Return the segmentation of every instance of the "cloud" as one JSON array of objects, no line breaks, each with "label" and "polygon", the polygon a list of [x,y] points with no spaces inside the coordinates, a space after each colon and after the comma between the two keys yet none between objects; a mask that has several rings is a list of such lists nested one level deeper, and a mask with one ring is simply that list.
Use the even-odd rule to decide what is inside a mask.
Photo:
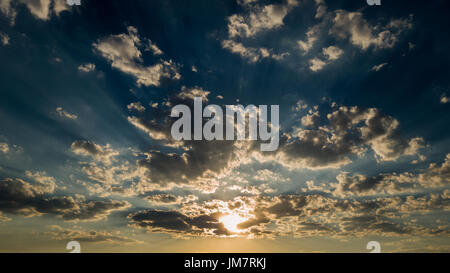
[{"label": "cloud", "polygon": [[178,67],[172,60],[166,61],[162,60],[150,66],[143,65],[142,51],[138,48],[142,47],[142,43],[138,35],[138,30],[131,26],[127,28],[128,34],[111,35],[105,38],[99,39],[93,46],[97,52],[101,54],[104,58],[110,62],[112,67],[117,69],[136,78],[136,84],[139,86],[159,86],[162,78],[167,78],[176,80],[180,79],[181,76],[178,71]]},{"label": "cloud", "polygon": [[147,109],[139,102],[134,102],[127,105],[127,109],[131,111],[134,111],[143,112]]},{"label": "cloud", "polygon": [[7,178],[0,181],[0,212],[23,215],[28,217],[37,216],[44,214],[53,214],[67,221],[95,221],[103,219],[109,215],[112,211],[125,209],[131,205],[125,201],[106,200],[96,201],[88,201],[81,199],[75,199],[70,196],[55,196],[49,197],[48,195],[54,193],[54,187],[43,183],[35,179],[38,183],[32,184],[19,178]]},{"label": "cloud", "polygon": [[4,142],[0,143],[0,151],[5,154],[7,154],[9,151],[9,147],[8,143],[2,143]]},{"label": "cloud", "polygon": [[315,18],[318,19],[322,18],[327,12],[327,7],[324,0],[315,0],[316,6],[317,6]]},{"label": "cloud", "polygon": [[327,64],[327,63],[323,61],[318,58],[314,58],[310,60],[310,65],[309,67],[311,71],[316,72],[322,70]]},{"label": "cloud", "polygon": [[344,51],[339,48],[334,46],[330,46],[326,48],[323,48],[323,53],[324,55],[327,59],[329,61],[337,60],[343,53],[343,52]]},{"label": "cloud", "polygon": [[10,41],[10,37],[6,34],[4,33],[0,33],[0,40],[3,46],[9,45]]},{"label": "cloud", "polygon": [[314,44],[318,39],[318,34],[317,36],[318,28],[317,26],[310,28],[306,33],[306,41],[298,40],[297,43],[301,50],[303,50],[304,54],[308,53],[311,48],[312,50],[312,48]]},{"label": "cloud", "polygon": [[265,58],[271,58],[277,60],[281,60],[289,54],[285,53],[279,54],[275,54],[266,48],[262,47],[257,48],[253,47],[245,47],[242,43],[231,40],[223,40],[222,43],[222,47],[229,50],[233,53],[240,55],[240,56],[249,60],[249,62],[254,63],[259,61]]},{"label": "cloud", "polygon": [[381,63],[383,64],[376,65],[371,68],[371,70],[377,72],[381,70],[381,69],[387,65],[389,64],[387,63]]},{"label": "cloud", "polygon": [[70,10],[70,7],[67,5],[66,0],[19,0],[15,1],[11,0],[0,0],[0,10],[4,15],[10,19],[10,24],[14,25],[17,13],[17,9],[18,5],[24,5],[35,18],[45,21],[49,20],[52,14],[58,15],[64,11]]},{"label": "cloud", "polygon": [[13,154],[11,153],[18,154],[19,154],[23,152],[22,146],[21,148],[20,146],[13,144],[9,144],[5,138],[5,142],[0,142],[0,152],[6,155]]},{"label": "cloud", "polygon": [[4,216],[2,212],[0,210],[0,222],[8,222],[12,220],[11,218]]},{"label": "cloud", "polygon": [[302,117],[301,120],[301,124],[306,127],[316,127],[318,124],[320,120],[320,115],[318,111],[312,112],[312,111],[307,115]]},{"label": "cloud", "polygon": [[131,238],[121,235],[120,232],[97,231],[93,230],[88,231],[69,229],[65,229],[57,225],[53,225],[48,227],[53,231],[45,232],[46,235],[51,236],[55,240],[61,240],[66,241],[73,240],[77,241],[81,243],[105,243],[121,244],[121,245],[141,243],[141,242]]},{"label": "cloud", "polygon": [[61,107],[57,107],[56,110],[57,113],[60,118],[72,120],[77,120],[78,118],[78,116],[74,114],[71,114],[66,111]]},{"label": "cloud", "polygon": [[181,203],[182,199],[181,197],[176,196],[169,194],[155,194],[157,195],[146,196],[145,199],[146,199],[151,203],[160,205],[164,205],[177,204]]},{"label": "cloud", "polygon": [[13,0],[1,0],[0,3],[0,10],[4,15],[10,19],[10,22],[13,26],[15,22],[15,18],[17,13],[15,9],[12,5]]},{"label": "cloud", "polygon": [[152,55],[162,55],[163,53],[163,51],[159,49],[160,48],[149,39],[147,40],[147,44],[145,50],[146,51],[150,51],[154,54]]},{"label": "cloud", "polygon": [[44,172],[37,172],[33,173],[29,171],[26,171],[25,174],[27,177],[35,181],[36,182],[34,185],[34,190],[40,194],[49,193],[53,193],[57,187],[55,178],[49,176]]},{"label": "cloud", "polygon": [[444,186],[449,185],[450,181],[450,154],[447,154],[445,159],[441,166],[435,163],[431,163],[426,171],[420,174],[418,179],[421,184],[425,186]]},{"label": "cloud", "polygon": [[[149,232],[160,232],[172,234],[176,236],[237,236],[249,238],[261,237],[288,236],[302,237],[323,236],[342,238],[349,236],[360,237],[371,235],[392,236],[433,236],[450,234],[445,226],[435,226],[415,224],[407,220],[411,214],[450,210],[450,201],[448,191],[441,194],[433,194],[418,196],[411,195],[399,197],[392,197],[361,199],[344,199],[329,197],[318,194],[291,195],[238,197],[228,201],[212,200],[196,203],[184,204],[180,210],[163,211],[159,210],[149,210],[133,213],[128,216],[133,227],[145,229]],[[239,219],[235,227],[220,220],[230,216],[234,219]]]},{"label": "cloud", "polygon": [[349,39],[352,44],[366,51],[371,45],[376,49],[392,48],[396,44],[399,39],[399,35],[404,31],[412,28],[412,16],[406,19],[399,19],[391,20],[386,26],[371,26],[364,18],[362,12],[350,12],[343,10],[336,10],[333,25],[329,33],[340,39]]},{"label": "cloud", "polygon": [[441,97],[440,99],[440,103],[443,104],[449,103],[450,102],[450,98],[446,96],[445,92]]},{"label": "cloud", "polygon": [[328,123],[318,126],[318,118],[313,122],[309,122],[313,117],[306,117],[301,119],[310,127],[308,129],[294,128],[293,133],[285,133],[282,137],[280,147],[275,156],[277,161],[291,167],[309,168],[313,169],[322,168],[338,168],[351,162],[349,156],[362,156],[369,146],[375,153],[376,159],[380,161],[392,161],[406,155],[416,155],[420,149],[424,147],[424,140],[419,137],[408,139],[401,137],[399,130],[399,122],[392,117],[385,115],[375,108],[348,107],[342,106],[326,115]]},{"label": "cloud", "polygon": [[335,190],[333,192],[334,195],[339,196],[354,195],[361,196],[383,194],[388,194],[392,195],[398,193],[413,192],[417,191],[418,185],[411,182],[411,175],[407,174],[400,175],[390,174],[381,174],[369,177],[359,174],[353,175],[343,172],[336,177],[338,183]]},{"label": "cloud", "polygon": [[215,214],[209,215],[203,214],[192,216],[188,216],[179,212],[175,211],[147,210],[142,212],[133,213],[128,216],[133,226],[137,228],[144,228],[152,232],[178,233],[184,235],[231,235],[232,233],[225,228],[223,224],[219,222],[219,218],[220,214]]},{"label": "cloud", "polygon": [[235,14],[229,17],[228,18],[228,39],[222,40],[222,47],[229,50],[233,53],[237,54],[253,63],[265,58],[271,58],[275,60],[281,60],[290,54],[286,52],[282,53],[272,53],[273,49],[268,49],[264,47],[252,47],[244,45],[240,40],[240,38],[250,38],[255,36],[261,32],[276,29],[284,25],[283,20],[290,10],[299,4],[296,0],[288,0],[282,4],[273,4],[264,6],[254,5],[254,1],[249,1],[237,2],[243,5],[248,9],[248,13],[244,15]]},{"label": "cloud", "polygon": [[91,141],[81,140],[77,140],[72,143],[71,148],[72,152],[78,155],[89,156],[93,157],[94,159],[103,163],[106,165],[110,165],[114,157],[118,155],[119,153],[111,148],[109,144],[102,146],[95,143]]},{"label": "cloud", "polygon": [[321,70],[327,65],[338,59],[343,53],[343,50],[335,46],[330,46],[322,49],[322,54],[324,55],[325,59],[326,60],[322,60],[316,57],[310,60],[310,67],[309,67],[311,71],[316,72]]},{"label": "cloud", "polygon": [[88,73],[94,71],[96,67],[95,64],[91,63],[84,63],[86,64],[81,64],[78,68],[79,71],[81,72]]},{"label": "cloud", "polygon": [[230,38],[241,37],[251,37],[263,31],[275,29],[280,27],[284,24],[283,20],[290,10],[291,11],[299,3],[295,0],[288,0],[282,4],[275,4],[267,5],[262,7],[258,6],[252,6],[251,10],[248,15],[240,15],[236,14],[229,17],[228,20],[228,32]]}]

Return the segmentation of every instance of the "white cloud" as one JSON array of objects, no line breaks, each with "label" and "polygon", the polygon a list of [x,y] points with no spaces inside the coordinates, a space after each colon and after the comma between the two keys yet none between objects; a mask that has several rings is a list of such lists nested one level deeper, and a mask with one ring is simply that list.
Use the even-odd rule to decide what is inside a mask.
[{"label": "white cloud", "polygon": [[327,11],[327,6],[326,8],[325,1],[323,0],[315,0],[317,8],[315,18],[317,19],[321,18],[325,15]]},{"label": "white cloud", "polygon": [[256,62],[264,58],[271,58],[278,59],[278,58],[283,56],[283,54],[281,55],[273,54],[267,49],[263,47],[259,48],[249,47],[245,47],[242,43],[236,42],[232,40],[224,40],[222,43],[223,48],[228,49],[233,53],[238,54],[242,57],[248,59],[250,63],[251,62]]},{"label": "white cloud", "polygon": [[323,53],[329,61],[337,60],[343,53],[343,49],[342,51],[340,48],[333,46],[329,46],[331,47],[323,48]]},{"label": "white cloud", "polygon": [[155,44],[149,39],[148,38],[147,44],[145,50],[146,51],[150,51],[155,55],[162,55],[163,53],[163,51]]},{"label": "white cloud", "polygon": [[321,70],[327,65],[338,59],[343,53],[343,52],[344,51],[337,47],[333,46],[328,46],[330,47],[324,48],[322,49],[322,53],[325,57],[325,60],[322,60],[316,57],[310,60],[310,65],[309,67],[311,71],[316,72]]},{"label": "white cloud", "polygon": [[86,64],[81,64],[78,68],[79,71],[87,73],[95,70],[96,67],[95,64],[91,63],[84,63]]},{"label": "white cloud", "polygon": [[57,107],[56,110],[56,111],[59,116],[60,117],[64,119],[75,120],[79,117],[78,116],[74,114],[69,113],[66,111],[61,107]]},{"label": "white cloud", "polygon": [[65,11],[70,10],[70,6],[67,4],[67,0],[54,0],[54,4],[53,9],[55,13],[55,14],[59,15],[61,12]]},{"label": "white cloud", "polygon": [[20,0],[18,1],[26,5],[30,12],[32,14],[37,18],[43,20],[47,20],[49,19],[50,9],[50,5],[51,1],[49,0]]},{"label": "white cloud", "polygon": [[450,98],[444,93],[444,95],[443,93],[440,99],[440,102],[443,104],[445,104],[450,102]]},{"label": "white cloud", "polygon": [[2,33],[0,33],[0,40],[2,44],[2,45],[7,46],[5,45],[9,45],[10,41],[10,37],[6,34]]},{"label": "white cloud", "polygon": [[291,9],[299,4],[296,0],[289,0],[283,4],[272,4],[261,7],[255,6],[249,14],[244,16],[236,14],[229,17],[228,22],[229,37],[233,38],[236,37],[251,37],[264,30],[269,30],[281,27],[284,24],[283,21],[285,17]]},{"label": "white cloud", "polygon": [[228,39],[222,41],[222,47],[229,50],[233,53],[237,54],[251,62],[256,62],[264,58],[271,58],[275,60],[281,60],[290,54],[288,53],[279,53],[281,54],[272,53],[272,50],[264,47],[249,47],[244,45],[239,38],[251,38],[261,32],[276,29],[284,25],[283,21],[285,17],[298,3],[296,0],[288,0],[282,4],[273,4],[264,6],[260,6],[255,3],[256,1],[242,0],[244,1],[237,1],[249,11],[245,15],[235,14],[228,18]]},{"label": "white cloud", "polygon": [[363,50],[367,50],[370,46],[374,46],[375,49],[392,48],[398,40],[401,32],[412,27],[412,15],[407,19],[398,19],[390,21],[386,26],[372,26],[363,18],[363,14],[360,12],[350,12],[343,10],[337,10],[330,33],[331,34],[338,38],[344,39],[348,38],[352,44],[359,47]]},{"label": "white cloud", "polygon": [[10,22],[13,26],[14,24],[16,15],[16,11],[12,6],[11,4],[12,0],[0,0],[0,10],[4,15],[10,19]]},{"label": "white cloud", "polygon": [[6,143],[2,142],[1,144],[0,142],[0,152],[5,153],[3,154],[7,154],[9,151],[10,150],[9,147],[8,143]]},{"label": "white cloud", "polygon": [[317,58],[315,58],[310,60],[310,65],[309,67],[311,71],[315,72],[319,71],[325,67],[326,65],[327,64],[323,61]]},{"label": "white cloud", "polygon": [[35,18],[46,21],[50,19],[51,15],[54,14],[58,16],[61,12],[72,9],[67,4],[66,0],[19,0],[15,1],[11,0],[0,0],[0,10],[6,17],[10,19],[11,25],[14,25],[17,12],[16,8],[18,4],[25,5],[29,11]]},{"label": "white cloud", "polygon": [[143,112],[147,109],[139,102],[134,102],[127,105],[127,109],[131,111],[132,110],[134,110],[139,112]]},{"label": "white cloud", "polygon": [[320,115],[318,111],[312,112],[307,115],[302,117],[301,122],[302,125],[308,127],[316,127],[320,120]]},{"label": "white cloud", "polygon": [[168,61],[161,60],[157,63],[151,66],[146,66],[143,64],[142,53],[139,48],[142,44],[136,28],[130,26],[128,29],[128,34],[111,35],[98,41],[99,42],[93,44],[94,48],[106,59],[110,62],[112,67],[117,69],[136,78],[136,83],[139,87],[140,85],[149,86],[159,86],[162,78],[180,79],[181,75],[179,74],[177,65],[170,60]]},{"label": "white cloud", "polygon": [[317,34],[317,27],[313,27],[308,30],[306,34],[306,41],[302,41],[302,40],[297,41],[299,47],[303,50],[305,54],[312,48],[314,44],[317,40],[318,39]]},{"label": "white cloud", "polygon": [[106,165],[110,165],[114,158],[114,157],[119,155],[119,152],[112,149],[109,144],[103,146],[90,141],[78,140],[72,143],[71,148],[72,152],[78,155],[87,156],[91,156],[96,160]]},{"label": "white cloud", "polygon": [[377,72],[381,70],[381,69],[387,65],[389,64],[387,63],[381,63],[383,64],[376,65],[371,68],[372,71],[376,71]]}]

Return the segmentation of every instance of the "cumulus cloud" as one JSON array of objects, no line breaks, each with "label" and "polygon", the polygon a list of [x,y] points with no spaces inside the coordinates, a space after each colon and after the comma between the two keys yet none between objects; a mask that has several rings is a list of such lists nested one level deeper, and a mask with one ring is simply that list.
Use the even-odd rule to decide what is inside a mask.
[{"label": "cumulus cloud", "polygon": [[79,71],[81,72],[88,73],[94,71],[96,67],[95,64],[91,63],[84,63],[86,64],[81,64],[78,68]]},{"label": "cumulus cloud", "polygon": [[311,111],[310,113],[306,115],[301,118],[301,124],[306,127],[316,127],[318,124],[320,120],[320,115],[318,111]]},{"label": "cumulus cloud", "polygon": [[10,37],[6,34],[4,33],[0,33],[0,40],[3,46],[9,45],[10,41]]},{"label": "cumulus cloud", "polygon": [[127,109],[131,111],[134,111],[143,112],[147,109],[139,102],[134,102],[127,105]]},{"label": "cumulus cloud", "polygon": [[441,97],[440,99],[440,103],[443,104],[449,103],[450,102],[450,98],[444,93]]},{"label": "cumulus cloud", "polygon": [[272,53],[269,49],[262,47],[257,48],[255,47],[245,47],[242,43],[231,40],[224,40],[222,43],[223,48],[230,50],[233,53],[237,54],[253,63],[265,58],[271,58],[276,60],[280,60],[287,56],[289,53],[276,54]]},{"label": "cumulus cloud", "polygon": [[336,177],[338,183],[333,193],[334,195],[338,196],[355,195],[359,196],[383,194],[388,194],[392,195],[397,193],[412,192],[416,191],[418,185],[412,182],[411,175],[407,174],[398,175],[392,174],[381,174],[374,176],[367,177],[367,176],[357,174],[353,175],[343,172]]},{"label": "cumulus cloud", "polygon": [[133,226],[137,228],[143,228],[152,232],[161,232],[185,235],[231,235],[232,233],[225,228],[223,224],[219,222],[220,214],[212,214],[210,215],[204,214],[192,216],[188,216],[177,211],[146,210],[141,212],[133,213],[128,216]]},{"label": "cumulus cloud", "polygon": [[244,45],[240,40],[240,38],[251,38],[262,32],[279,28],[284,24],[283,20],[290,10],[299,4],[296,0],[288,0],[284,3],[280,4],[272,4],[264,6],[257,5],[252,1],[248,2],[244,1],[239,3],[248,8],[248,13],[244,15],[236,14],[233,15],[228,18],[228,39],[222,40],[222,47],[229,50],[233,53],[237,54],[251,62],[257,62],[262,59],[267,58],[271,58],[275,60],[281,60],[290,54],[288,53],[273,53],[273,49],[268,49],[264,47],[253,47]]},{"label": "cumulus cloud", "polygon": [[[213,182],[218,174],[227,169],[232,160],[237,150],[234,141],[208,141],[204,140],[198,141],[175,141],[171,136],[171,125],[176,120],[170,117],[170,109],[165,107],[148,109],[149,113],[136,113],[137,115],[128,117],[129,122],[141,130],[149,134],[151,138],[157,141],[164,146],[182,148],[177,152],[170,152],[154,150],[143,153],[146,157],[138,161],[139,168],[144,171],[155,185],[166,186],[172,184],[187,184],[199,186],[199,182],[203,186],[211,187],[215,184]],[[183,87],[180,92],[170,97],[164,104],[168,106],[183,104],[193,109],[193,97],[202,97],[204,102],[208,101],[209,92],[198,87],[190,88]]]},{"label": "cumulus cloud", "polygon": [[155,55],[162,55],[163,53],[163,51],[154,43],[149,39],[147,40],[147,44],[145,50],[146,51],[150,51]]},{"label": "cumulus cloud", "polygon": [[318,58],[314,58],[310,60],[310,67],[309,65],[310,70],[314,72],[322,70],[326,65],[327,63]]},{"label": "cumulus cloud", "polygon": [[326,48],[323,48],[323,53],[327,60],[330,61],[336,60],[343,54],[343,50],[335,46],[330,46]]},{"label": "cumulus cloud", "polygon": [[303,50],[304,54],[308,53],[311,48],[312,50],[312,48],[314,44],[318,39],[317,34],[317,27],[315,27],[309,29],[306,34],[306,39],[305,41],[299,40],[297,42],[298,45],[301,50]]},{"label": "cumulus cloud", "polygon": [[322,53],[324,57],[324,60],[320,59],[316,57],[310,60],[310,67],[309,67],[311,71],[316,72],[321,70],[327,65],[338,59],[343,53],[343,50],[335,46],[330,46],[322,49]]},{"label": "cumulus cloud", "polygon": [[103,243],[124,244],[132,244],[141,243],[141,242],[126,236],[124,236],[119,232],[98,231],[92,230],[88,231],[71,229],[65,229],[57,225],[53,225],[48,227],[52,230],[44,233],[49,236],[55,240],[61,240],[65,241],[74,240],[83,243]]},{"label": "cumulus cloud", "polygon": [[381,70],[381,69],[387,65],[389,64],[387,63],[381,63],[383,64],[376,65],[371,68],[371,70],[377,72]]},{"label": "cumulus cloud", "polygon": [[375,49],[392,48],[397,42],[401,33],[406,30],[412,28],[412,16],[406,19],[399,19],[391,20],[386,26],[373,26],[368,23],[361,12],[350,12],[343,10],[336,10],[333,22],[333,26],[330,30],[330,34],[338,38],[347,39],[354,45],[366,51],[372,45]]},{"label": "cumulus cloud", "polygon": [[275,29],[280,27],[284,24],[283,20],[290,10],[299,4],[296,0],[288,0],[282,4],[272,4],[260,7],[261,6],[253,6],[249,14],[247,15],[240,15],[236,14],[229,17],[228,20],[228,27],[229,37],[233,38],[236,37],[250,37],[255,35],[262,31],[267,30]]},{"label": "cumulus cloud", "polygon": [[[356,106],[352,107],[342,106],[326,115],[329,123],[313,128],[304,129],[298,128],[292,133],[287,133],[283,135],[280,147],[278,151],[279,161],[292,166],[296,166],[302,168],[336,168],[347,164],[351,162],[349,156],[362,156],[369,146],[375,153],[377,160],[382,161],[392,161],[406,155],[416,155],[420,149],[424,147],[424,140],[419,137],[408,139],[402,137],[399,132],[399,122],[392,117],[383,114],[378,109],[372,108],[365,109]],[[317,125],[318,118],[313,123],[310,119],[314,118],[307,116],[301,119],[307,125]]]},{"label": "cumulus cloud", "polygon": [[29,217],[44,214],[50,214],[57,215],[58,217],[68,221],[95,221],[106,218],[112,211],[124,209],[130,206],[129,202],[123,201],[108,200],[96,201],[87,201],[83,199],[76,199],[70,196],[48,196],[54,192],[54,187],[47,184],[49,183],[44,184],[37,179],[35,174],[29,174],[34,177],[37,183],[32,184],[19,178],[7,178],[0,181],[0,211],[6,213],[24,215]]},{"label": "cumulus cloud", "polygon": [[0,0],[0,10],[4,15],[10,19],[11,24],[14,24],[17,13],[16,9],[18,5],[22,5],[26,6],[29,11],[35,18],[46,21],[49,20],[52,14],[58,15],[62,12],[70,9],[65,0],[19,0],[15,1],[11,0]]},{"label": "cumulus cloud", "polygon": [[1,144],[0,142],[0,151],[5,154],[7,154],[9,151],[9,147],[8,143],[6,143],[2,142]]},{"label": "cumulus cloud", "polygon": [[57,107],[56,110],[57,113],[59,117],[63,119],[76,120],[78,119],[78,116],[74,114],[72,114],[66,111],[61,107]]},{"label": "cumulus cloud", "polygon": [[91,141],[83,140],[78,140],[72,143],[71,148],[72,152],[78,155],[90,156],[99,161],[107,165],[110,165],[114,157],[118,155],[118,152],[111,148],[109,144],[102,146]]},{"label": "cumulus cloud", "polygon": [[6,139],[5,138],[5,142],[0,142],[0,152],[6,155],[8,155],[12,153],[17,154],[19,154],[23,152],[23,148],[17,145],[8,143]]},{"label": "cumulus cloud", "polygon": [[443,163],[442,163],[440,167],[439,164],[433,163],[431,163],[426,171],[420,174],[419,175],[419,180],[422,185],[427,186],[440,186],[449,185],[450,181],[450,154],[447,154],[445,159]]},{"label": "cumulus cloud", "polygon": [[[211,200],[200,203],[194,203],[184,204],[179,211],[148,210],[130,214],[129,218],[132,226],[145,229],[150,232],[162,232],[172,234],[176,236],[238,236],[250,238],[258,237],[289,236],[301,237],[320,236],[329,236],[339,238],[347,236],[360,237],[370,235],[393,236],[404,236],[419,235],[423,236],[448,235],[449,233],[445,226],[439,226],[431,227],[398,220],[414,213],[425,213],[439,210],[448,211],[450,207],[450,201],[447,193],[426,195],[420,197],[412,195],[397,197],[375,198],[362,200],[333,198],[317,194],[239,197],[229,201]],[[234,225],[223,221],[229,215],[240,220]]]},{"label": "cumulus cloud", "polygon": [[166,78],[178,80],[181,76],[178,71],[178,65],[171,60],[166,61],[162,60],[150,66],[145,66],[143,63],[142,53],[140,49],[142,47],[142,43],[136,28],[129,26],[127,34],[110,35],[109,37],[99,39],[93,46],[97,52],[101,54],[104,58],[110,62],[112,67],[117,69],[136,78],[136,83],[138,86],[142,85],[147,86],[159,86],[162,78]]}]

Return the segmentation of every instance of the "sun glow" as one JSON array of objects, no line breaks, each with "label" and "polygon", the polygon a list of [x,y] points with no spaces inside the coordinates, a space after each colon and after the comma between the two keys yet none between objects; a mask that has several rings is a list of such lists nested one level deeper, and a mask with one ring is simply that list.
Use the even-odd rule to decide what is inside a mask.
[{"label": "sun glow", "polygon": [[219,219],[219,222],[223,223],[226,229],[234,233],[239,233],[244,231],[243,229],[239,229],[238,226],[241,223],[247,220],[246,218],[240,216],[240,215],[231,213],[233,214],[228,214],[224,216]]}]

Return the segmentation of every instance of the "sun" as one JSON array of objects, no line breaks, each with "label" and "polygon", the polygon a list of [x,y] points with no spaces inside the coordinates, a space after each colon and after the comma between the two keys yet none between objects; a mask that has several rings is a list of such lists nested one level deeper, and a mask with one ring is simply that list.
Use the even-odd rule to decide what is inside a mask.
[{"label": "sun", "polygon": [[247,220],[246,218],[240,216],[240,215],[231,213],[233,214],[228,214],[219,218],[219,222],[223,223],[226,229],[234,233],[239,233],[244,231],[243,229],[239,229],[238,226],[241,223]]}]

